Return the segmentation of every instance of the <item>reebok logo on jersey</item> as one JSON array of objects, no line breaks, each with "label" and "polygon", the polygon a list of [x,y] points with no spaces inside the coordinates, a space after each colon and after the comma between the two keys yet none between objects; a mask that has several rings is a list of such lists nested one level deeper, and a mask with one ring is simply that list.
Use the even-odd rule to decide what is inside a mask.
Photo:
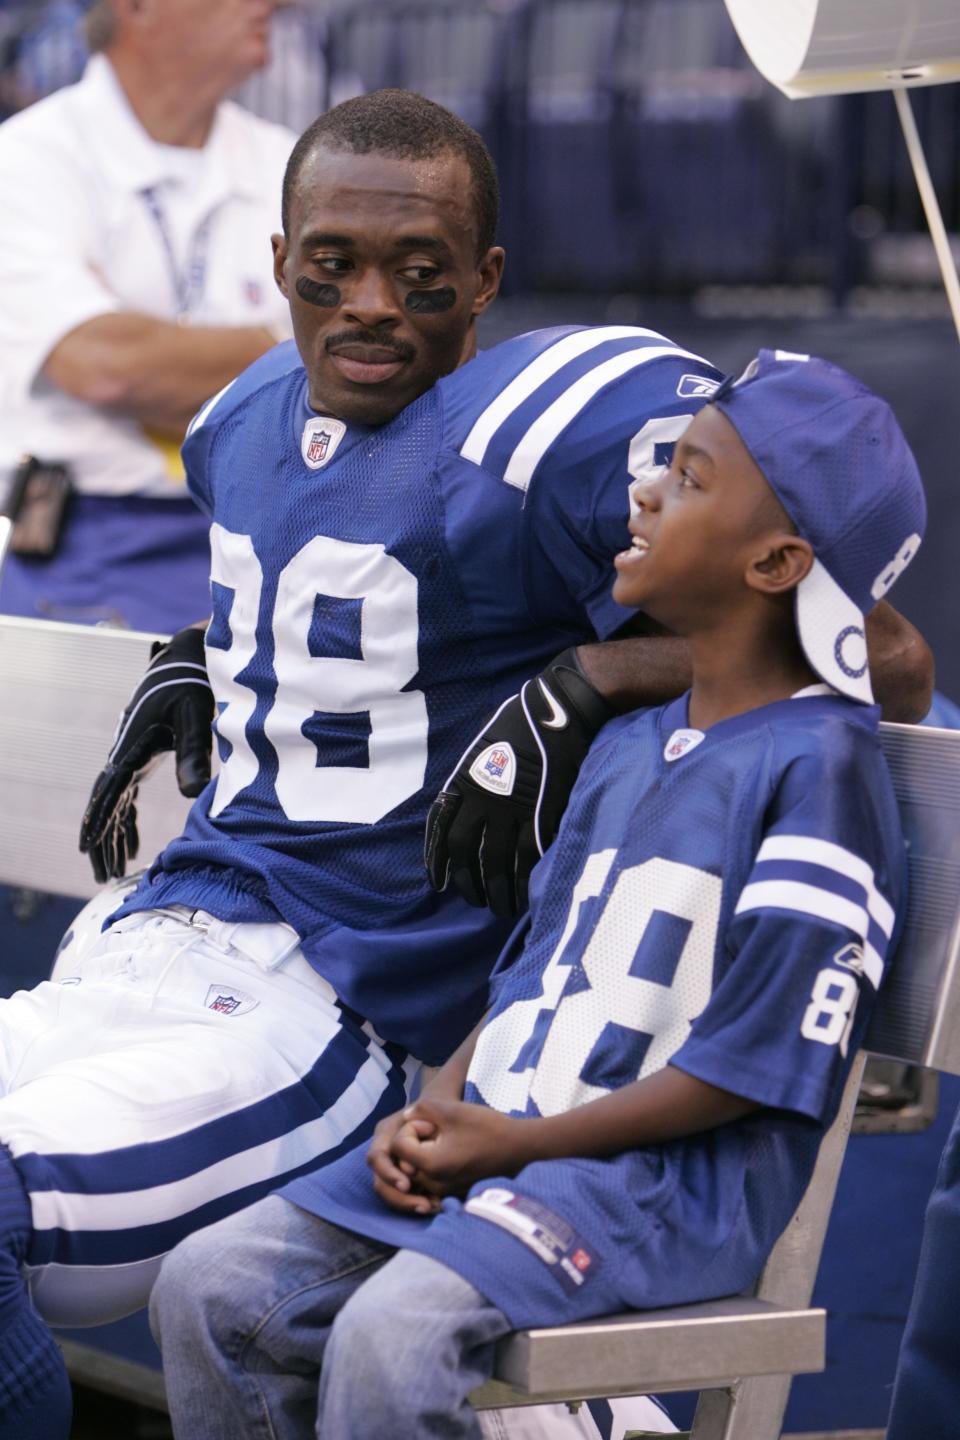
[{"label": "reebok logo on jersey", "polygon": [[496,795],[505,796],[512,794],[516,777],[516,760],[514,752],[509,743],[494,743],[482,751],[476,758],[470,768],[469,775],[478,785]]},{"label": "reebok logo on jersey", "polygon": [[208,1009],[224,1015],[238,1015],[246,1013],[257,1007],[260,1002],[254,997],[244,992],[225,985],[211,985],[208,989],[204,1005]]},{"label": "reebok logo on jersey", "polygon": [[833,958],[833,963],[841,965],[859,975],[864,974],[864,954],[862,945],[855,943],[849,943],[836,953]]},{"label": "reebok logo on jersey", "polygon": [[707,377],[688,373],[683,375],[678,382],[676,392],[680,398],[708,398],[718,389],[720,382]]},{"label": "reebok logo on jersey", "polygon": [[694,729],[676,729],[668,740],[664,749],[664,759],[668,762],[674,761],[688,753],[703,741],[705,737],[704,732]]},{"label": "reebok logo on jersey", "polygon": [[313,469],[320,469],[331,460],[346,432],[346,425],[341,421],[331,417],[310,417],[305,424],[301,440],[301,453],[307,465]]}]

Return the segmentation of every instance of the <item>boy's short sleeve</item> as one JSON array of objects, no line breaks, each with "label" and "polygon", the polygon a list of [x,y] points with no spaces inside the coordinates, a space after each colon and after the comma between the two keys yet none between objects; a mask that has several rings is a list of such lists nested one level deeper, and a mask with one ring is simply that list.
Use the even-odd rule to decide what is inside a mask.
[{"label": "boy's short sleeve", "polygon": [[[526,473],[519,477],[526,486],[524,540],[528,598],[533,618],[553,623],[562,602],[585,609],[599,637],[607,638],[634,615],[611,599],[614,555],[629,545],[630,484],[638,478],[657,475],[670,462],[676,441],[719,383],[718,373],[703,360],[673,352],[627,370],[576,409],[576,400],[568,400],[571,417],[539,454],[536,441],[531,439]],[[625,356],[650,354],[648,350],[638,349]],[[597,383],[589,371],[583,382]]]},{"label": "boy's short sleeve", "polygon": [[793,760],[782,775],[749,876],[732,903],[722,943],[731,959],[708,1003],[670,1063],[705,1081],[768,1106],[790,1109],[826,1125],[832,1116],[898,934],[897,912],[904,890],[905,851],[889,780],[877,744],[845,744],[842,732],[837,743]]}]

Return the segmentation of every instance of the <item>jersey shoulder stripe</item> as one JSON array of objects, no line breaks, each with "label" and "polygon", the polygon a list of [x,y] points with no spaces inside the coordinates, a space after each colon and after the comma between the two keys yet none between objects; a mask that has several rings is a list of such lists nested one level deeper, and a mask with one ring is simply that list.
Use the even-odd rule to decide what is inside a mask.
[{"label": "jersey shoulder stripe", "polygon": [[[676,345],[657,332],[629,326],[605,326],[578,330],[553,339],[482,406],[458,448],[462,457],[500,475],[509,484],[525,492],[537,468],[553,444],[601,392],[632,371],[663,357],[674,357],[717,374],[703,357]],[[653,397],[654,409],[663,408],[663,395]],[[678,400],[671,385],[670,400]]]},{"label": "jersey shoulder stripe", "polygon": [[219,424],[245,401],[262,389],[303,366],[295,344],[292,340],[283,342],[261,356],[237,377],[226,385],[204,405],[189,424],[185,437],[187,441],[200,430],[213,424]]},{"label": "jersey shoulder stripe", "polygon": [[624,326],[616,326],[582,329],[559,339],[526,365],[478,416],[459,451],[465,458],[481,465],[492,437],[508,417],[542,385],[551,379],[562,368],[585,353],[613,340],[647,337],[663,338],[650,331]]},{"label": "jersey shoulder stripe", "polygon": [[879,987],[895,918],[892,907],[876,886],[873,869],[860,857],[838,844],[808,836],[779,834],[766,838],[758,851],[751,874],[738,899],[735,914],[764,909],[782,909],[832,923],[852,931],[862,943],[864,973],[875,987]]},{"label": "jersey shoulder stripe", "polygon": [[526,492],[537,468],[552,445],[596,395],[632,370],[665,356],[683,358],[693,362],[707,363],[693,353],[668,344],[638,349],[632,349],[608,359],[577,380],[552,403],[529,427],[510,455],[503,473],[504,481]]},{"label": "jersey shoulder stripe", "polygon": [[892,934],[895,920],[894,909],[877,888],[873,869],[866,861],[848,849],[834,842],[810,836],[777,834],[766,837],[758,851],[756,863],[788,860],[833,870],[841,878],[848,877],[861,885],[866,894],[868,910],[888,937]]}]

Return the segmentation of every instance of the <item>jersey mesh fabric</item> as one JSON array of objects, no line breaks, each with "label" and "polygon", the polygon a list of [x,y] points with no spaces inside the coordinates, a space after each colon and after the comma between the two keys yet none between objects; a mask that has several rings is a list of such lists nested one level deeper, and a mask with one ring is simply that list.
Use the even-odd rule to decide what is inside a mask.
[{"label": "jersey mesh fabric", "polygon": [[[473,1186],[467,1207],[452,1199],[429,1224],[395,1215],[373,1196],[359,1156],[290,1187],[296,1203],[376,1239],[421,1250],[458,1270],[520,1326],[721,1295],[749,1285],[799,1200],[869,1016],[874,984],[858,968],[848,1036],[816,1034],[808,1021],[819,981],[861,942],[836,916],[832,901],[850,886],[842,854],[869,868],[884,905],[902,894],[903,853],[896,808],[875,735],[877,713],[830,696],[783,702],[723,722],[673,764],[663,754],[673,730],[687,726],[686,702],[611,724],[591,750],[553,849],[534,875],[530,939],[500,984],[473,1057],[464,1098],[519,1116],[557,1113],[673,1063],[693,1076],[767,1106],[758,1113],[702,1134],[601,1159],[578,1157],[528,1164],[514,1177],[491,1177]],[[740,910],[769,838],[794,847],[801,899]],[[504,1206],[550,1235],[547,1259],[521,1222],[503,1228]],[[503,1192],[496,1223],[472,1205],[490,1190]],[[581,1260],[578,1281],[562,1265],[572,1254]],[[811,846],[817,861],[803,870]]]},{"label": "jersey mesh fabric", "polygon": [[[207,638],[208,666],[222,704],[217,726],[227,726],[238,695],[250,713],[231,733],[249,749],[247,779],[224,807],[217,792],[238,758],[224,745],[222,773],[195,803],[182,836],[166,848],[120,914],[177,903],[205,909],[225,920],[284,920],[299,933],[307,956],[347,1004],[371,1020],[378,1032],[425,1060],[442,1059],[479,1018],[490,967],[510,927],[451,894],[436,896],[429,888],[421,857],[425,811],[485,715],[560,648],[589,634],[589,620],[545,628],[530,618],[515,538],[524,517],[522,494],[443,452],[439,386],[376,431],[350,427],[327,465],[311,471],[301,453],[306,384],[303,369],[283,370],[258,388],[249,374],[189,436],[184,455],[200,450],[198,493],[213,514],[213,616]],[[370,744],[380,703],[423,706],[412,722],[394,720],[375,770]],[[232,659],[239,597],[248,605],[251,652],[243,664]],[[451,522],[473,504],[481,513],[481,546],[475,525]],[[323,818],[333,792],[340,801],[337,819]],[[327,563],[348,583],[323,582]],[[350,787],[365,785],[365,815]],[[296,758],[293,803],[290,807],[290,757]],[[335,666],[339,694],[327,699]],[[403,646],[402,679],[394,659]],[[286,799],[279,790],[286,765]]]},{"label": "jersey mesh fabric", "polygon": [[[439,424],[435,397],[427,395],[380,433],[371,432],[357,440],[337,468],[306,475],[300,452],[279,454],[266,426],[251,431],[242,409],[223,424],[211,460],[222,473],[242,449],[228,509],[233,516],[260,516],[253,540],[258,553],[269,550],[273,563],[264,565],[257,656],[238,678],[257,693],[257,706],[247,732],[260,766],[252,783],[210,823],[214,786],[190,815],[184,835],[163,853],[164,871],[226,862],[239,871],[242,885],[265,897],[303,937],[334,924],[367,926],[422,899],[428,893],[419,850],[427,800],[441,785],[459,752],[464,715],[483,714],[488,682],[470,640],[470,609],[444,543],[443,504],[425,457],[436,456]],[[288,819],[276,802],[277,752],[262,727],[277,690],[269,617],[277,601],[277,573],[318,532],[355,544],[366,544],[369,536],[385,536],[390,552],[417,578],[419,672],[403,689],[424,689],[429,713],[430,754],[423,786],[371,826]],[[316,748],[317,766],[364,767],[368,762],[369,716],[324,712],[322,686],[302,696],[303,734]],[[359,605],[323,595],[323,574],[316,574],[317,599],[310,643],[319,655],[361,658]],[[215,591],[211,645],[223,645],[230,638],[225,597]],[[299,386],[296,375],[286,385],[277,419],[284,432],[292,431]],[[261,486],[277,499],[265,512]]]},{"label": "jersey mesh fabric", "polygon": [[[125,910],[179,903],[203,908],[226,920],[284,919],[301,935],[304,952],[348,1004],[421,1059],[445,1053],[472,1024],[506,927],[454,897],[429,892],[421,860],[425,810],[485,716],[558,651],[623,623],[610,597],[611,555],[626,543],[627,485],[639,434],[676,434],[703,399],[687,399],[685,368],[710,368],[645,332],[607,327],[595,332],[538,332],[511,340],[455,371],[384,427],[338,429],[318,469],[301,450],[306,427],[325,423],[308,405],[306,377],[293,346],[278,346],[199,413],[183,447],[190,488],[213,519],[213,617],[207,639],[208,664],[220,707],[221,775],[194,806],[183,837],[166,849]],[[491,423],[493,439],[481,456],[466,438]],[[520,454],[529,473],[508,479],[506,470]],[[650,441],[644,464],[666,459]],[[529,449],[543,422],[551,438]],[[424,1014],[423,993],[435,1000],[435,1015]]]}]

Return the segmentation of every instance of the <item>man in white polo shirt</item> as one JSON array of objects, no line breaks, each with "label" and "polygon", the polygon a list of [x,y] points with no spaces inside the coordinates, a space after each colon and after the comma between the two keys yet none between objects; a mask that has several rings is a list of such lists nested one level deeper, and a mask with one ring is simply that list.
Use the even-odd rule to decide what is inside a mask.
[{"label": "man in white polo shirt", "polygon": [[[20,553],[9,557],[0,582],[0,610],[9,613],[158,630],[175,630],[209,609],[207,523],[186,495],[178,449],[186,424],[202,403],[289,331],[287,309],[273,282],[270,234],[279,228],[282,172],[296,136],[223,98],[267,60],[272,0],[97,0],[90,14],[91,59],[81,80],[0,125],[0,477],[11,475],[23,454],[43,462],[31,482]],[[74,493],[67,498],[60,465],[67,470]]]}]

